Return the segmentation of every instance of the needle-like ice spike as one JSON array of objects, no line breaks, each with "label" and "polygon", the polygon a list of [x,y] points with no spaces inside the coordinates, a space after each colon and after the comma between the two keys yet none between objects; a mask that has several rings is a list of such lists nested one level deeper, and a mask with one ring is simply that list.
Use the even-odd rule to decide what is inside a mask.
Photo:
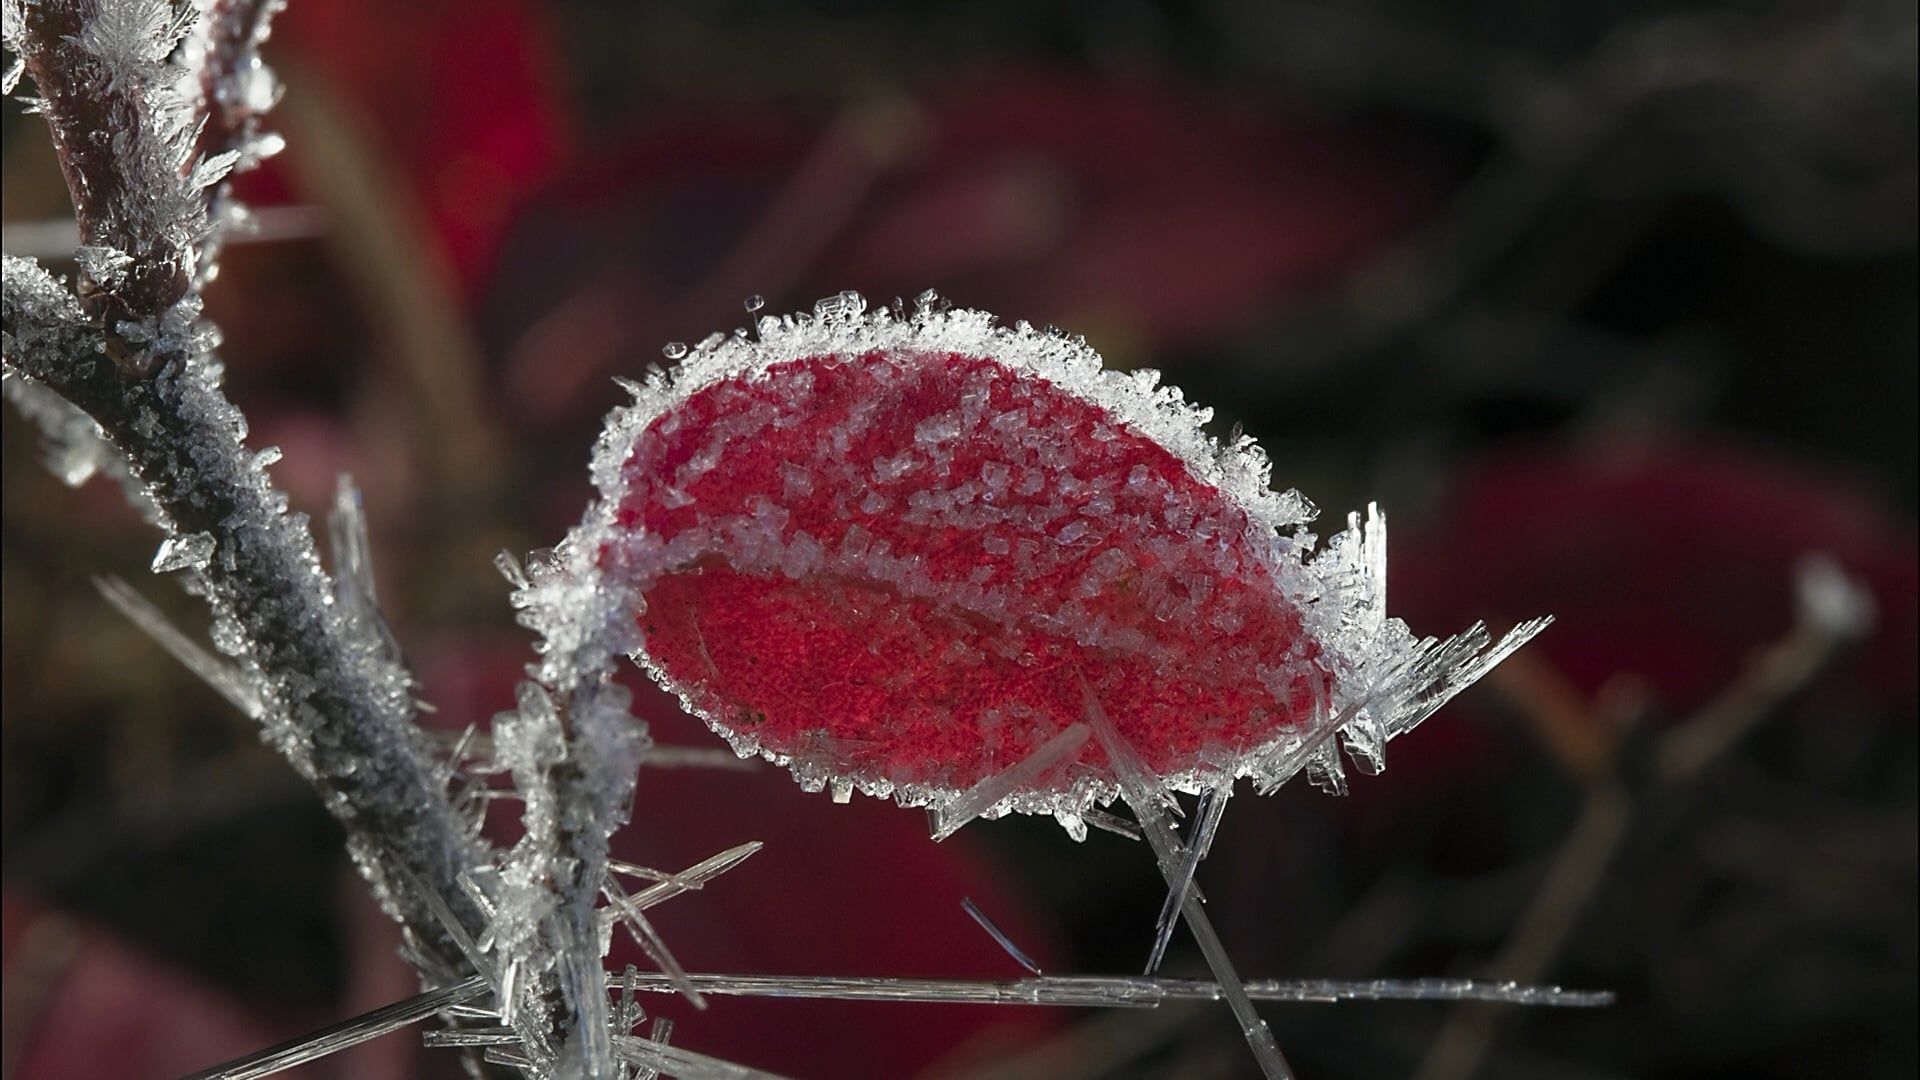
[{"label": "needle-like ice spike", "polygon": [[[709,995],[851,1001],[895,1001],[1071,1007],[1152,1007],[1175,1000],[1220,1001],[1226,996],[1224,988],[1215,981],[1141,976],[1051,976],[1013,980],[920,979],[853,976],[804,976],[695,973],[686,978]],[[1476,1002],[1534,1007],[1596,1008],[1614,1004],[1615,996],[1609,992],[1454,978],[1395,980],[1265,979],[1245,983],[1242,988],[1251,999],[1298,1004],[1329,1004],[1348,1001],[1381,1001]],[[677,993],[675,983],[660,973],[638,972],[633,979],[638,993]],[[621,976],[609,974],[609,982],[617,984]]]},{"label": "needle-like ice spike", "polygon": [[1090,808],[1081,813],[1081,817],[1087,824],[1130,840],[1139,841],[1143,839],[1139,830],[1135,825],[1116,815]]},{"label": "needle-like ice spike", "polygon": [[676,874],[664,872],[618,860],[608,859],[609,868],[630,876],[641,877],[667,887],[663,895],[655,895],[657,886],[644,890],[634,898],[643,908],[684,892],[702,888],[706,882],[732,869],[760,850],[765,844],[760,841],[750,841],[713,855]]},{"label": "needle-like ice spike", "polygon": [[422,1032],[422,1044],[428,1048],[459,1048],[518,1045],[521,1041],[519,1034],[509,1028],[485,1028],[481,1029],[463,1029],[429,1030]]},{"label": "needle-like ice spike", "polygon": [[932,834],[933,841],[943,840],[1076,751],[1087,741],[1089,730],[1085,724],[1073,724],[1064,729],[1021,761],[980,781],[951,802],[938,808],[939,825]]},{"label": "needle-like ice spike", "polygon": [[484,979],[476,977],[454,985],[430,991],[375,1010],[290,1041],[192,1075],[183,1080],[257,1080],[329,1056],[424,1019],[448,1007],[484,996],[490,988]]},{"label": "needle-like ice spike", "polygon": [[[663,1016],[655,1018],[648,1037],[651,1042],[663,1048],[669,1045],[673,1031],[673,1021],[669,1018]],[[657,1080],[661,1071],[651,1066],[643,1066],[635,1075],[635,1080]]]},{"label": "needle-like ice spike", "polygon": [[988,918],[974,903],[970,898],[963,898],[962,907],[973,920],[995,940],[1007,954],[1025,969],[1037,976],[1043,973],[1035,961],[1012,941],[1010,937]]},{"label": "needle-like ice spike", "polygon": [[[1220,1000],[1224,995],[1221,985],[1204,980],[1108,976],[1058,976],[1002,981],[882,978],[854,976],[789,976],[697,973],[684,977],[703,992],[714,995],[848,1001],[880,1001],[1082,1007],[1151,1007],[1174,1000]],[[1614,994],[1492,981],[1443,978],[1402,980],[1258,980],[1244,984],[1245,993],[1258,1000],[1295,1003],[1374,1001],[1477,1002],[1535,1007],[1602,1007],[1613,1004]],[[490,984],[478,975],[454,985],[417,995],[255,1054],[192,1075],[185,1080],[254,1080],[327,1056],[441,1012],[472,1018],[488,1018],[495,1013],[469,1005],[488,995]],[[610,985],[641,993],[676,993],[677,985],[665,974],[629,970],[606,975]],[[664,1032],[656,1025],[652,1042],[665,1044]],[[521,1050],[508,1051],[518,1061],[530,1061]],[[472,1032],[477,1037],[501,1034],[496,1030]]]},{"label": "needle-like ice spike", "polygon": [[1159,970],[1185,899],[1190,896],[1200,899],[1192,885],[1200,862],[1205,858],[1232,791],[1229,782],[1203,793],[1176,877],[1177,884],[1169,892],[1156,924],[1156,936],[1143,974],[1151,976]]},{"label": "needle-like ice spike", "polygon": [[684,1080],[784,1080],[778,1074],[739,1065],[706,1055],[634,1036],[614,1036],[614,1050],[623,1060],[642,1065]]},{"label": "needle-like ice spike", "polygon": [[1170,889],[1183,897],[1182,909],[1190,929],[1209,964],[1263,1074],[1271,1080],[1292,1077],[1292,1073],[1265,1022],[1258,1015],[1198,899],[1189,893],[1186,881],[1180,880],[1180,846],[1141,761],[1113,726],[1090,688],[1082,681],[1083,702],[1087,720],[1105,750],[1123,796],[1133,810],[1155,855]]},{"label": "needle-like ice spike", "polygon": [[707,1003],[703,995],[688,979],[686,973],[633,900],[619,885],[610,873],[604,881],[603,891],[642,948],[682,994],[697,1008],[704,1009]]},{"label": "needle-like ice spike", "polygon": [[260,697],[247,677],[239,670],[220,660],[173,625],[158,608],[119,577],[110,575],[93,579],[96,588],[107,601],[157,643],[170,655],[250,718],[259,718],[265,710]]}]

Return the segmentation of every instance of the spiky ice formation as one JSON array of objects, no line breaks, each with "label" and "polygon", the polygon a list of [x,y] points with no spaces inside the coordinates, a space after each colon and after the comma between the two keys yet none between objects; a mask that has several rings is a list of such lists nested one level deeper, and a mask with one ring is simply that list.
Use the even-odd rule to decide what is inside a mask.
[{"label": "spiky ice formation", "polygon": [[[759,319],[755,334],[715,335],[633,390],[635,403],[613,413],[594,460],[600,500],[518,596],[525,620],[546,637],[546,681],[629,652],[739,751],[790,765],[802,785],[869,792],[948,811],[982,796],[963,816],[1022,811],[1074,816],[1117,790],[1099,741],[1072,738],[1083,713],[1083,681],[1162,784],[1191,792],[1247,775],[1274,785],[1304,766],[1329,785],[1341,782],[1333,728],[1368,772],[1381,766],[1383,746],[1538,627],[1529,625],[1491,651],[1481,630],[1446,643],[1418,642],[1384,611],[1384,521],[1370,513],[1316,553],[1308,500],[1268,488],[1269,461],[1249,438],[1222,446],[1201,431],[1211,414],[1157,383],[1157,372],[1109,372],[1083,340],[937,304],[869,312],[857,294],[841,294],[798,316]],[[992,785],[1038,752],[1058,758],[1002,791]]]}]

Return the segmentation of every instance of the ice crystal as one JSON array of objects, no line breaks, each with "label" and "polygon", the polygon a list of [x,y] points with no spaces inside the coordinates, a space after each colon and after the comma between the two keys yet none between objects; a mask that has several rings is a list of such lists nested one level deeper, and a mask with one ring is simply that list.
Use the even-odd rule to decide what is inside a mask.
[{"label": "ice crystal", "polygon": [[258,719],[265,708],[256,687],[245,674],[213,656],[166,619],[159,609],[117,577],[95,579],[96,587],[105,599],[178,661],[250,718]]},{"label": "ice crystal", "polygon": [[[128,471],[124,457],[108,443],[97,421],[55,393],[8,370],[0,381],[0,392],[28,419],[36,423],[43,435],[43,457],[48,468],[67,486],[78,487],[96,475],[108,476],[118,481],[129,500],[142,515],[152,521],[155,511],[140,483]],[[9,275],[6,286],[11,290],[16,279]]]},{"label": "ice crystal", "polygon": [[[628,691],[596,675],[567,684],[520,683],[516,708],[495,718],[492,769],[510,774],[523,805],[523,838],[489,867],[490,890],[469,877],[463,880],[488,923],[464,949],[492,984],[500,1015],[514,1031],[516,1047],[539,1068],[557,1075],[616,1076],[600,962],[609,947],[608,916],[622,916],[664,972],[680,970],[636,903],[611,877],[606,838],[626,821],[637,768],[646,748],[643,726],[630,716]],[[604,895],[611,907],[597,907]]]},{"label": "ice crystal", "polygon": [[252,223],[244,209],[227,197],[222,182],[229,172],[248,170],[280,151],[285,142],[276,134],[262,130],[262,118],[279,100],[282,87],[260,51],[268,36],[273,18],[284,5],[284,0],[201,0],[204,11],[181,46],[184,64],[201,75],[192,89],[204,122],[200,142],[209,157],[197,168],[194,183],[209,191],[209,231],[203,243],[202,279],[212,276],[212,259],[224,234]]},{"label": "ice crystal", "polygon": [[204,568],[210,561],[217,545],[215,539],[208,533],[201,532],[192,534],[172,536],[163,541],[156,553],[150,569],[155,573],[165,573],[183,570],[198,570]]},{"label": "ice crystal", "polygon": [[1084,832],[1083,812],[1119,793],[1105,750],[1094,740],[1057,752],[1083,717],[1077,680],[1086,680],[1162,788],[1199,792],[1247,776],[1269,787],[1303,769],[1324,787],[1344,784],[1339,746],[1367,773],[1384,766],[1384,748],[1538,627],[1530,624],[1495,647],[1478,628],[1448,642],[1417,639],[1385,610],[1385,520],[1374,508],[1317,548],[1307,498],[1269,488],[1270,462],[1249,437],[1218,443],[1202,431],[1211,415],[1147,372],[1110,372],[1083,340],[922,299],[913,311],[871,310],[857,293],[824,298],[809,315],[755,318],[755,335],[715,335],[691,349],[669,345],[677,369],[628,386],[636,401],[613,414],[593,459],[600,500],[515,599],[544,640],[543,679],[563,681],[630,652],[739,751],[787,764],[808,789],[859,790],[937,809],[942,833],[975,816],[1047,811]]},{"label": "ice crystal", "polygon": [[74,186],[82,243],[76,252],[82,296],[103,298],[109,329],[139,348],[126,361],[136,366],[194,355],[207,347],[195,283],[209,276],[215,231],[239,217],[220,195],[225,176],[266,156],[257,116],[273,99],[271,77],[256,50],[279,3],[169,3],[164,0],[109,0],[87,5],[7,3],[4,38],[8,49],[21,55],[5,74],[7,93],[23,71],[32,74],[42,94],[34,110],[46,115]]},{"label": "ice crystal", "polygon": [[1039,976],[1043,974],[1036,962],[1023,950],[998,926],[968,898],[963,898],[962,906],[967,915],[971,918],[1019,965],[1034,975]]}]

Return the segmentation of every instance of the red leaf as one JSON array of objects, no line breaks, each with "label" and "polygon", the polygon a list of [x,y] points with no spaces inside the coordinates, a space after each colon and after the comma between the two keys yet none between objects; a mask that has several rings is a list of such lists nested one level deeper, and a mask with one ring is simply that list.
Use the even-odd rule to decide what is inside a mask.
[{"label": "red leaf", "polygon": [[[604,499],[521,603],[548,639],[545,681],[563,686],[613,651],[633,651],[736,749],[790,763],[799,779],[935,805],[1018,763],[1083,719],[1083,687],[1092,691],[1153,773],[1187,791],[1246,774],[1277,782],[1272,767],[1346,707],[1350,748],[1377,767],[1379,743],[1431,710],[1412,691],[1468,675],[1480,645],[1410,665],[1410,635],[1382,613],[1382,531],[1357,524],[1309,564],[1312,536],[1290,531],[1313,512],[1303,498],[1268,490],[1266,458],[1247,439],[1225,449],[1200,432],[1208,413],[1155,386],[1156,373],[1110,373],[1080,340],[995,325],[983,312],[864,313],[864,302],[846,293],[822,304],[814,318],[760,321],[765,340],[710,338],[670,381],[658,376],[612,421],[595,468]],[[1113,792],[1104,752],[1092,741],[1024,783],[995,808],[1072,813]],[[610,638],[594,620],[638,620]],[[1331,741],[1316,761],[1338,773]]]}]

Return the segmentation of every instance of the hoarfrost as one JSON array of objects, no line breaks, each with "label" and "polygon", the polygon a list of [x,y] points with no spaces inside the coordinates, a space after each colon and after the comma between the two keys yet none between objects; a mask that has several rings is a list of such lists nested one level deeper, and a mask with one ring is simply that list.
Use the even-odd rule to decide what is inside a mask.
[{"label": "hoarfrost", "polygon": [[192,534],[172,536],[164,540],[159,547],[153,560],[151,570],[155,573],[166,573],[184,570],[199,570],[205,568],[212,558],[216,547],[216,542],[213,536],[204,531]]},{"label": "hoarfrost", "polygon": [[[350,851],[383,906],[406,925],[424,972],[447,974],[460,960],[425,909],[432,902],[468,909],[453,883],[456,871],[484,863],[483,848],[454,814],[415,726],[411,682],[385,635],[342,605],[322,569],[304,516],[285,514],[286,500],[263,475],[270,456],[247,449],[245,418],[219,390],[218,332],[202,320],[198,285],[210,266],[213,224],[237,215],[207,212],[228,172],[247,163],[252,123],[212,123],[200,78],[231,62],[258,82],[256,46],[277,3],[170,4],[160,0],[101,0],[96,4],[21,6],[7,2],[5,36],[36,80],[78,213],[79,278],[73,293],[29,260],[5,258],[5,356],[7,396],[51,431],[57,471],[73,482],[104,468],[141,482],[140,505],[167,534],[155,569],[176,571],[213,608],[213,644],[240,663],[226,666],[150,618],[128,593],[115,599],[160,641],[261,720],[265,738],[318,787],[329,809],[348,825]],[[58,407],[37,390],[51,391],[85,408]]]}]

